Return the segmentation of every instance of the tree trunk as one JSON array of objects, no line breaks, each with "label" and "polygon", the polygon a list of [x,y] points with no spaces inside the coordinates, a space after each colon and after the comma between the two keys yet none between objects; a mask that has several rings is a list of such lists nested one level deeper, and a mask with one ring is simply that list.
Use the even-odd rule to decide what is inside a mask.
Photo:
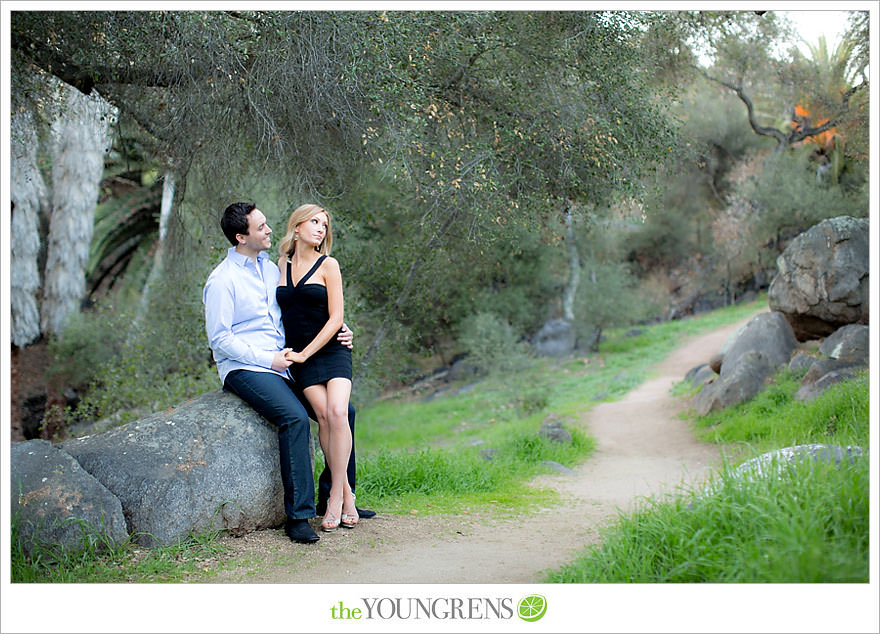
[{"label": "tree trunk", "polygon": [[113,108],[96,93],[89,97],[65,85],[66,97],[57,118],[52,124],[50,147],[52,166],[52,213],[50,221],[43,301],[42,327],[44,334],[61,334],[71,312],[78,310],[80,301],[85,294],[85,273],[93,230],[94,210],[97,203],[104,165],[104,157],[109,145],[109,128]]},{"label": "tree trunk", "polygon": [[13,345],[21,347],[32,343],[40,337],[40,316],[37,296],[40,285],[38,259],[40,247],[39,215],[48,205],[47,187],[37,166],[37,155],[38,139],[32,116],[28,113],[17,113],[11,118],[10,189],[12,207],[11,228],[10,286],[11,336]]},{"label": "tree trunk", "polygon": [[565,221],[566,231],[566,242],[569,258],[569,278],[563,292],[562,302],[563,318],[570,323],[574,323],[574,302],[579,285],[581,267],[575,234],[573,224],[571,205],[571,201],[566,200],[563,210],[563,216]]},{"label": "tree trunk", "polygon": [[163,192],[160,210],[159,237],[151,268],[141,296],[141,309],[138,314],[142,316],[146,314],[149,304],[149,298],[151,290],[156,280],[162,275],[164,255],[169,222],[171,217],[172,209],[178,209],[179,201],[175,204],[177,178],[175,172],[170,169],[166,171],[164,178]]}]

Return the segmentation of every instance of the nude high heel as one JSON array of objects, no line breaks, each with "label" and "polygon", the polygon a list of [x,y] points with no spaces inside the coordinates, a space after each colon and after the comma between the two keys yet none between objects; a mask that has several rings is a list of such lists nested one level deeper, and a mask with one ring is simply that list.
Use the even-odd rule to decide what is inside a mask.
[{"label": "nude high heel", "polygon": [[[352,529],[356,527],[359,521],[359,517],[356,510],[355,513],[350,515],[351,514],[342,513],[341,518],[341,527],[348,529]],[[354,504],[356,497],[354,493],[352,493],[352,504]]]}]

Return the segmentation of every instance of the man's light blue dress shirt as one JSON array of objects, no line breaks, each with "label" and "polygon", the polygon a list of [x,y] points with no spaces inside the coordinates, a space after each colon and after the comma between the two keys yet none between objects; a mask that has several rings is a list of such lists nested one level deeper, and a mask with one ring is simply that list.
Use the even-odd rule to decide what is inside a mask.
[{"label": "man's light blue dress shirt", "polygon": [[207,335],[219,373],[221,385],[230,371],[241,369],[286,375],[271,368],[275,353],[284,348],[285,340],[280,308],[275,297],[280,271],[265,252],[259,252],[256,263],[248,257],[237,252],[231,246],[226,257],[210,274],[203,290]]}]

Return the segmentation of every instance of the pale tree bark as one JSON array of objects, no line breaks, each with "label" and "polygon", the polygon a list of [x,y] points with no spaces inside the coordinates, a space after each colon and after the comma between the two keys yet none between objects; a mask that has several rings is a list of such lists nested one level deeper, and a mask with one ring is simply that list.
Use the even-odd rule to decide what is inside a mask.
[{"label": "pale tree bark", "polygon": [[40,216],[48,206],[47,188],[37,164],[38,137],[32,115],[28,113],[17,112],[12,117],[10,135],[10,197],[13,208],[11,220],[10,297],[12,343],[19,347],[32,343],[40,337],[40,315],[37,297],[40,285],[38,261],[40,242],[39,226]]},{"label": "pale tree bark", "polygon": [[109,128],[115,110],[95,92],[88,97],[70,87],[64,87],[65,98],[51,129],[49,148],[52,164],[52,211],[49,228],[42,315],[42,329],[45,334],[60,334],[67,322],[69,315],[78,309],[85,292],[85,272],[93,230],[94,214],[104,167],[104,157],[110,145]]},{"label": "pale tree bark", "polygon": [[175,172],[170,169],[165,172],[162,199],[160,207],[159,237],[151,268],[141,296],[141,309],[138,313],[139,318],[145,315],[148,309],[150,292],[156,280],[162,275],[164,263],[164,254],[166,247],[169,221],[171,217],[172,209],[176,209],[180,205],[175,205],[176,184],[177,180]]},{"label": "pale tree bark", "polygon": [[570,323],[574,323],[574,303],[579,285],[581,268],[576,238],[573,225],[572,204],[570,200],[566,200],[563,214],[566,230],[566,242],[569,259],[569,278],[563,292],[562,302],[563,318]]}]

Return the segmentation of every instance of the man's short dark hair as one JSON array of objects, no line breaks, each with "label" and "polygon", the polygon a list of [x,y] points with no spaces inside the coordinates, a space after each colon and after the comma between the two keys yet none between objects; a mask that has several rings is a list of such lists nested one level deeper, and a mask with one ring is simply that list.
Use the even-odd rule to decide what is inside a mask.
[{"label": "man's short dark hair", "polygon": [[221,228],[227,238],[234,247],[238,245],[236,234],[248,235],[248,220],[247,215],[256,208],[256,203],[238,202],[230,205],[226,208],[220,222]]}]

